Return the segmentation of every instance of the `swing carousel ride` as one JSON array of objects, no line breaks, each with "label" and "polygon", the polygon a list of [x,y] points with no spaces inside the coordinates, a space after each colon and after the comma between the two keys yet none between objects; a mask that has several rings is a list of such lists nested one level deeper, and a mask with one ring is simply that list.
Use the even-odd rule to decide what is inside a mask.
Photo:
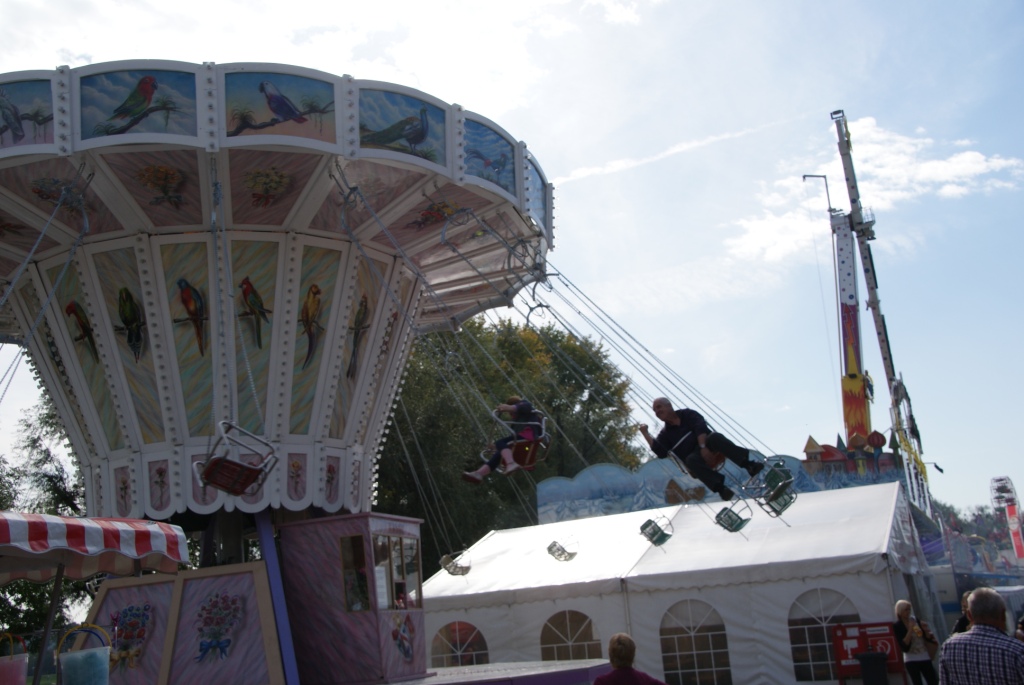
[{"label": "swing carousel ride", "polygon": [[[414,334],[453,325],[491,307],[509,304],[520,288],[541,279],[553,236],[551,187],[529,149],[490,120],[412,89],[283,65],[130,61],[0,75],[0,337],[21,346],[57,409],[84,477],[88,515],[179,521],[195,530],[236,511],[257,516],[266,559],[273,539],[268,516],[310,511],[347,515],[362,523],[341,553],[351,591],[337,602],[358,617],[361,602],[379,610],[412,608],[419,578],[404,580],[418,562],[418,524],[371,515],[378,448]],[[418,618],[380,613],[380,630],[397,645],[395,667],[384,657],[363,673],[349,667],[350,681],[407,676],[422,669],[422,631],[412,640]],[[302,523],[279,527],[284,581],[323,545]],[[212,649],[225,664],[224,635],[203,636],[200,664]],[[320,561],[338,566],[338,530],[331,530],[332,547]],[[315,602],[289,595],[288,606],[312,607]],[[208,682],[241,682],[235,666],[229,679]],[[303,682],[320,682],[312,672],[303,672]],[[392,557],[381,576],[380,557]],[[189,674],[175,671],[171,683]]]}]

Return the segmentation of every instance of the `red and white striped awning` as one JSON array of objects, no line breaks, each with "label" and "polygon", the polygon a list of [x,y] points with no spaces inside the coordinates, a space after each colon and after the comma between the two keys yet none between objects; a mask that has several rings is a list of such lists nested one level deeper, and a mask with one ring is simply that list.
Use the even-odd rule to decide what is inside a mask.
[{"label": "red and white striped awning", "polygon": [[55,575],[59,564],[65,564],[64,575],[70,579],[86,579],[98,574],[131,575],[139,569],[175,573],[179,563],[187,563],[188,555],[185,534],[179,526],[143,520],[102,518],[78,518],[10,512],[0,512],[0,586],[17,579],[45,582]]}]

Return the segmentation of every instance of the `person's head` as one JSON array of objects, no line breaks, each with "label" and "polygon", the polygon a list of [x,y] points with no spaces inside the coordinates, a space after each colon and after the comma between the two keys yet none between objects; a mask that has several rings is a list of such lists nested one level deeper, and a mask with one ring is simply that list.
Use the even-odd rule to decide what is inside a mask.
[{"label": "person's head", "polygon": [[515,405],[522,401],[522,398],[516,395],[512,395],[506,400],[505,404],[511,405]]},{"label": "person's head", "polygon": [[995,590],[983,586],[971,592],[968,601],[968,617],[973,624],[980,624],[992,626],[1005,631],[1006,615],[1006,608],[1004,600]]},{"label": "person's head", "polygon": [[966,614],[968,606],[968,599],[972,591],[969,590],[964,592],[961,598],[961,605],[962,613]]},{"label": "person's head", "polygon": [[667,398],[659,397],[654,400],[652,404],[652,408],[656,416],[663,421],[667,421],[672,415],[674,410],[672,404]]},{"label": "person's head", "polygon": [[895,606],[895,614],[898,619],[905,620],[909,618],[912,612],[912,606],[910,602],[906,600],[898,600]]},{"label": "person's head", "polygon": [[608,649],[609,658],[611,665],[615,668],[628,668],[632,666],[635,657],[636,647],[634,640],[627,633],[616,633],[610,639]]}]

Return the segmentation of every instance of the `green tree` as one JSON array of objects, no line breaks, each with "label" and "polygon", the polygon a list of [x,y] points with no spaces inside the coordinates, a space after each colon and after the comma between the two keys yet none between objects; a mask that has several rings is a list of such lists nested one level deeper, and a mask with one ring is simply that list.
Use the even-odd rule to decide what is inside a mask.
[{"label": "green tree", "polygon": [[1005,508],[994,508],[987,505],[976,505],[963,512],[948,504],[933,499],[932,506],[937,513],[937,517],[946,528],[968,537],[977,536],[994,544],[997,549],[1011,549],[1012,545],[1007,524]]},{"label": "green tree", "polygon": [[[605,461],[635,468],[641,459],[633,444],[626,394],[630,385],[599,344],[551,327],[535,329],[504,321],[491,326],[478,319],[465,323],[459,332],[431,333],[418,340],[409,361],[401,395],[394,408],[390,434],[381,451],[376,511],[423,519],[423,557],[427,573],[437,570],[440,555],[466,548],[490,530],[536,524],[535,483],[553,476],[572,477],[591,464]],[[504,433],[489,411],[513,394],[525,397],[547,416],[552,443],[546,457],[528,477],[492,477],[476,488],[461,481],[461,471],[479,467],[481,450]]]},{"label": "green tree", "polygon": [[[45,394],[40,403],[19,422],[19,438],[15,448],[20,467],[0,455],[0,508],[61,515],[77,515],[83,512],[83,486],[77,463],[69,461],[67,466],[55,448],[67,440],[52,401]],[[22,580],[13,582],[0,589],[0,625],[6,631],[26,635],[44,626],[51,602],[52,583],[37,584]],[[64,582],[55,627],[68,624],[70,606],[88,596],[83,582]]]}]

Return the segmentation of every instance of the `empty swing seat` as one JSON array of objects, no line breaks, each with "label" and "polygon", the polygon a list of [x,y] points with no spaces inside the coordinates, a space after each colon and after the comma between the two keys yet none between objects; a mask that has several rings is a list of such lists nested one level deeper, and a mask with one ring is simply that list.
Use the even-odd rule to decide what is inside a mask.
[{"label": "empty swing seat", "polygon": [[251,487],[265,477],[266,472],[262,468],[231,460],[225,456],[215,456],[206,461],[199,478],[203,484],[211,486],[237,496],[242,494]]},{"label": "empty swing seat", "polygon": [[772,517],[778,517],[794,503],[797,498],[797,493],[791,490],[786,490],[777,498],[763,502],[758,502],[762,509]]},{"label": "empty swing seat", "polygon": [[664,528],[658,522],[653,519],[648,519],[645,523],[641,525],[641,534],[650,542],[656,546],[660,546],[672,537],[672,533]]},{"label": "empty swing seat", "polygon": [[764,486],[761,493],[755,499],[760,507],[768,514],[773,517],[777,517],[792,505],[796,498],[796,494],[792,489],[793,477],[790,471],[782,466],[782,462],[777,462],[766,469],[764,479]]},{"label": "empty swing seat", "polygon": [[[259,490],[277,461],[273,446],[267,441],[227,421],[223,421],[219,423],[221,434],[211,451],[211,456],[205,461],[195,463],[194,468],[197,479],[204,486],[211,486],[235,496],[242,495],[249,491],[255,492]],[[234,454],[240,447],[261,458],[257,464],[249,464],[243,462]]]},{"label": "empty swing seat", "polygon": [[739,500],[730,506],[724,508],[717,513],[715,517],[715,522],[729,532],[738,532],[748,524],[751,519],[751,513],[749,505],[743,500]]}]

